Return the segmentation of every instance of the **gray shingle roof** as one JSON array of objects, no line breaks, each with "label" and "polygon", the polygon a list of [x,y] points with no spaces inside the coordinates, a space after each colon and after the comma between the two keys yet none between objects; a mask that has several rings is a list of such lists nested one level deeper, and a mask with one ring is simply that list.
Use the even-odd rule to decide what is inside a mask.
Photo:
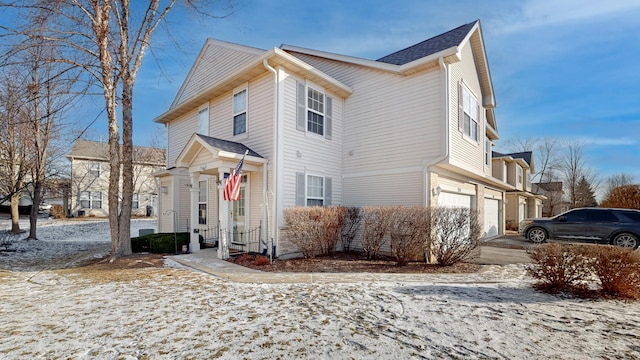
[{"label": "gray shingle roof", "polygon": [[464,25],[411,46],[404,49],[385,56],[376,61],[397,65],[402,65],[452,47],[460,44],[478,20]]},{"label": "gray shingle roof", "polygon": [[[110,160],[109,149],[109,144],[106,142],[102,142],[79,139],[77,139],[71,151],[67,156],[69,158],[75,158],[91,160],[106,161]],[[164,165],[165,159],[165,150],[160,148],[133,146],[133,159],[134,163],[147,163],[151,164]]]},{"label": "gray shingle roof", "polygon": [[520,158],[518,159],[523,159],[527,164],[531,165],[532,153],[531,151],[524,152],[520,152],[504,154],[494,151],[492,151],[492,158],[506,157],[507,156],[511,157],[515,159]]},{"label": "gray shingle roof", "polygon": [[249,151],[248,155],[254,157],[263,158],[263,157],[248,147],[243,144],[236,142],[221,139],[203,135],[199,134],[196,135],[213,147],[226,151],[231,152],[243,155],[247,149]]}]

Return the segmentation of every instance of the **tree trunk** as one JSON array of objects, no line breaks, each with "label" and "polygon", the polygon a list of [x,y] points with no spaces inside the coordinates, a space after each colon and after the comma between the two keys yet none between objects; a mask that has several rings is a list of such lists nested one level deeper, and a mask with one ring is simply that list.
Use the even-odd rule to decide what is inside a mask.
[{"label": "tree trunk", "polygon": [[40,181],[36,180],[34,184],[34,191],[32,199],[32,205],[29,219],[30,223],[30,227],[28,239],[32,239],[37,240],[37,222],[39,210],[39,205],[41,201],[41,192],[42,187]]},{"label": "tree trunk", "polygon": [[19,205],[20,193],[16,193],[11,196],[10,201],[11,223],[11,233],[16,234],[21,232],[19,224]]}]

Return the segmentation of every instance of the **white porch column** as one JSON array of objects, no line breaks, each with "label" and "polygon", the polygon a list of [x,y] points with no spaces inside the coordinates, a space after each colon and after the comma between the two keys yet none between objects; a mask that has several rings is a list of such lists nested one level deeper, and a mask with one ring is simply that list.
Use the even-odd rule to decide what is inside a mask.
[{"label": "white porch column", "polygon": [[229,169],[225,168],[218,168],[218,177],[219,181],[218,190],[218,202],[219,210],[218,208],[219,225],[220,227],[219,232],[220,234],[217,255],[219,259],[225,259],[229,257],[228,251],[229,247],[229,241],[228,237],[230,225],[229,220],[229,201],[224,201],[224,176],[225,172],[229,172]]},{"label": "white porch column", "polygon": [[190,252],[196,252],[200,250],[199,239],[199,216],[198,212],[199,210],[198,206],[199,200],[199,182],[200,172],[190,172],[191,186],[190,193],[191,197],[190,208],[190,226],[191,230],[190,237]]}]

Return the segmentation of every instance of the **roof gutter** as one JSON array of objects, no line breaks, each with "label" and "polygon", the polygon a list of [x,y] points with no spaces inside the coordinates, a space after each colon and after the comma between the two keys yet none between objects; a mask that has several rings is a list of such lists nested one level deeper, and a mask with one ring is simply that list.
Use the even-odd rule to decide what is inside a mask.
[{"label": "roof gutter", "polygon": [[[278,202],[277,190],[279,182],[277,169],[279,154],[279,139],[280,127],[278,114],[279,112],[279,80],[278,71],[269,65],[267,58],[263,59],[263,66],[274,75],[273,119],[274,123],[273,146],[273,162],[272,169],[274,169],[274,178],[273,191],[268,190],[269,163],[265,164],[265,172],[263,175],[263,188],[264,193],[263,197],[264,205],[263,207],[266,226],[265,233],[273,239],[276,243],[276,250],[278,247],[276,233],[277,224],[279,223]],[[268,198],[271,192],[273,195],[272,210],[268,205],[269,203]],[[269,215],[270,210],[273,215],[274,220],[272,226],[270,226]],[[273,251],[267,246],[269,252]],[[277,255],[272,253],[271,256],[274,257]]]},{"label": "roof gutter", "polygon": [[428,208],[432,206],[431,201],[431,176],[432,166],[442,162],[449,158],[450,145],[450,112],[449,105],[450,97],[449,70],[448,65],[445,63],[443,55],[438,60],[439,65],[442,70],[442,74],[441,78],[443,89],[443,99],[441,113],[442,111],[443,127],[443,134],[442,138],[444,143],[444,147],[442,150],[442,155],[431,161],[426,162],[424,177],[425,177],[425,204]]}]

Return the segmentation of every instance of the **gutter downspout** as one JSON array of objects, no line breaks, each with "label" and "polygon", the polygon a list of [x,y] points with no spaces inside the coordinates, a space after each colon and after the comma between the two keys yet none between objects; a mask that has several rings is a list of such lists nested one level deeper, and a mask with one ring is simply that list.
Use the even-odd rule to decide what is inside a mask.
[{"label": "gutter downspout", "polygon": [[[279,85],[278,72],[272,67],[268,63],[267,59],[263,59],[263,66],[274,75],[274,93],[273,118],[274,123],[273,148],[273,167],[274,171],[273,198],[273,210],[277,209],[277,194],[275,190],[277,189],[277,167],[278,155],[279,127],[278,114],[279,92]],[[268,169],[269,161],[265,166],[265,173],[263,177],[264,201],[264,214],[266,221],[266,225],[265,232],[272,240],[275,239],[275,229],[278,223],[278,215],[276,211],[271,211],[274,217],[273,226],[269,227],[269,205],[268,198],[270,192],[268,188],[268,179],[269,173]],[[274,246],[273,242],[271,248],[268,247],[269,242],[267,237],[267,250],[272,259],[277,255],[273,253]]]},{"label": "gutter downspout", "polygon": [[439,57],[438,62],[442,70],[442,85],[444,89],[443,103],[442,108],[443,128],[444,150],[442,155],[431,161],[427,161],[425,169],[426,189],[427,193],[426,200],[426,206],[430,207],[434,204],[431,204],[431,167],[449,158],[450,148],[450,109],[449,105],[450,97],[449,71],[448,66],[444,62],[444,57]]}]

